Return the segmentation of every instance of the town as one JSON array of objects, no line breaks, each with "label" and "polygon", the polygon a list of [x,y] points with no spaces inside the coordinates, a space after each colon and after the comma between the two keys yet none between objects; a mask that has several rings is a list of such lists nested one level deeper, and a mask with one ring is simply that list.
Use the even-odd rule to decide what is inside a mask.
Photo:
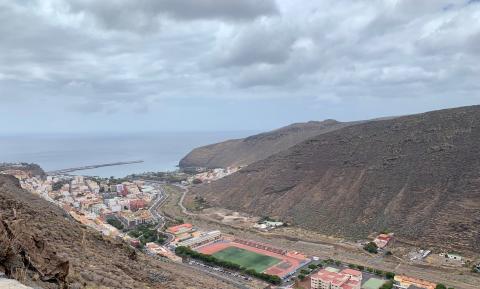
[{"label": "town", "polygon": [[[27,171],[13,168],[2,172],[16,176],[23,188],[61,207],[72,219],[97,231],[106,237],[120,239],[131,246],[157,258],[161,258],[195,267],[207,273],[256,288],[271,286],[283,288],[342,289],[412,289],[416,288],[431,289],[443,289],[444,285],[359,265],[311,256],[292,250],[288,250],[269,244],[250,240],[215,229],[206,230],[182,221],[169,218],[161,214],[161,207],[168,197],[163,188],[166,174],[150,173],[119,179],[53,173],[44,177],[33,175]],[[194,183],[210,182],[228,175],[238,169],[197,170],[193,174],[177,173],[175,186],[184,187]],[[394,233],[382,232],[371,241],[363,244],[365,250],[371,253],[379,253],[388,254],[388,246],[394,241]],[[267,217],[255,224],[254,228],[260,231],[269,231],[286,224]],[[411,260],[423,259],[432,253],[428,250],[411,253]],[[462,256],[451,253],[443,257],[462,262]]]}]

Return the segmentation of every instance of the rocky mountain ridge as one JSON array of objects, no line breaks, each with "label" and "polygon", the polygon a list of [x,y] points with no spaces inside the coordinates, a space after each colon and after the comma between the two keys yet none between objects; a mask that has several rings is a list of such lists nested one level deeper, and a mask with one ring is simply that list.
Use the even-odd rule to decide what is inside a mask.
[{"label": "rocky mountain ridge", "polygon": [[197,148],[188,154],[180,161],[179,166],[182,168],[194,167],[213,168],[220,168],[244,166],[266,158],[271,155],[287,149],[311,137],[339,129],[354,124],[354,122],[340,122],[333,120],[327,120],[323,121],[312,121],[304,123],[297,123],[275,130],[240,139],[229,140],[222,142]]},{"label": "rocky mountain ridge", "polygon": [[395,232],[398,237],[409,241],[442,246],[458,250],[480,251],[480,106],[471,106],[352,125],[313,137],[286,150],[251,164],[236,173],[210,184],[204,184],[194,189],[193,193],[202,197],[212,205],[245,212],[261,216],[272,216],[306,228],[328,234],[353,238],[365,238],[368,234],[386,229]]}]

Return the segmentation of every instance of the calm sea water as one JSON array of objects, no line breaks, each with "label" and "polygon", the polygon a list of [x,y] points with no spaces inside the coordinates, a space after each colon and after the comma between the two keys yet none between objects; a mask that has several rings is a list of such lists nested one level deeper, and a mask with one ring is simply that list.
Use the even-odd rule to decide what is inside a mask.
[{"label": "calm sea water", "polygon": [[37,163],[46,171],[83,166],[124,161],[143,160],[144,163],[99,168],[74,172],[77,174],[107,177],[111,176],[120,177],[130,174],[151,171],[170,171],[175,170],[179,160],[195,147],[230,139],[244,137],[252,134],[253,132],[241,131],[243,132],[168,132],[124,134],[84,134],[26,135],[0,135],[0,162],[20,162]]}]

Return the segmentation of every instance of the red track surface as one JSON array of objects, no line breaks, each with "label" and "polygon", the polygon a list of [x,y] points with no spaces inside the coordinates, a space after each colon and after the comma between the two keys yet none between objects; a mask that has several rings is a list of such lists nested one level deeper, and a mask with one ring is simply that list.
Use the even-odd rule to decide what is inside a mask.
[{"label": "red track surface", "polygon": [[220,242],[206,245],[195,250],[201,253],[211,255],[229,247],[235,247],[243,249],[254,252],[260,254],[270,256],[282,260],[281,262],[271,267],[264,271],[264,273],[272,275],[276,275],[280,277],[284,277],[289,273],[297,269],[298,266],[304,261],[306,261],[306,257],[298,254],[288,253],[285,255],[278,254],[268,251],[229,241],[223,241],[225,242]]}]

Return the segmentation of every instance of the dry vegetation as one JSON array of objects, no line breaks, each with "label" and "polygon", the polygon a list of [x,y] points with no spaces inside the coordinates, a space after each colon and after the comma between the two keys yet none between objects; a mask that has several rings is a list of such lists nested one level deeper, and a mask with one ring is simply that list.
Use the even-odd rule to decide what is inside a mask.
[{"label": "dry vegetation", "polygon": [[179,265],[154,259],[139,252],[116,240],[106,239],[99,234],[73,221],[59,208],[19,188],[17,180],[9,176],[0,176],[0,270],[30,286],[39,286],[46,289],[67,288],[75,289],[86,288],[130,288],[134,289],[147,288],[232,288],[225,284],[201,274],[192,274]]},{"label": "dry vegetation", "polygon": [[367,237],[371,233],[388,229],[395,232],[396,236],[405,241],[452,250],[476,252],[480,251],[480,138],[480,105],[358,124],[316,136],[289,149],[252,164],[233,174],[213,183],[199,186],[193,193],[205,199],[211,206],[246,212],[258,216],[268,215],[301,227],[326,234],[354,239]]}]

